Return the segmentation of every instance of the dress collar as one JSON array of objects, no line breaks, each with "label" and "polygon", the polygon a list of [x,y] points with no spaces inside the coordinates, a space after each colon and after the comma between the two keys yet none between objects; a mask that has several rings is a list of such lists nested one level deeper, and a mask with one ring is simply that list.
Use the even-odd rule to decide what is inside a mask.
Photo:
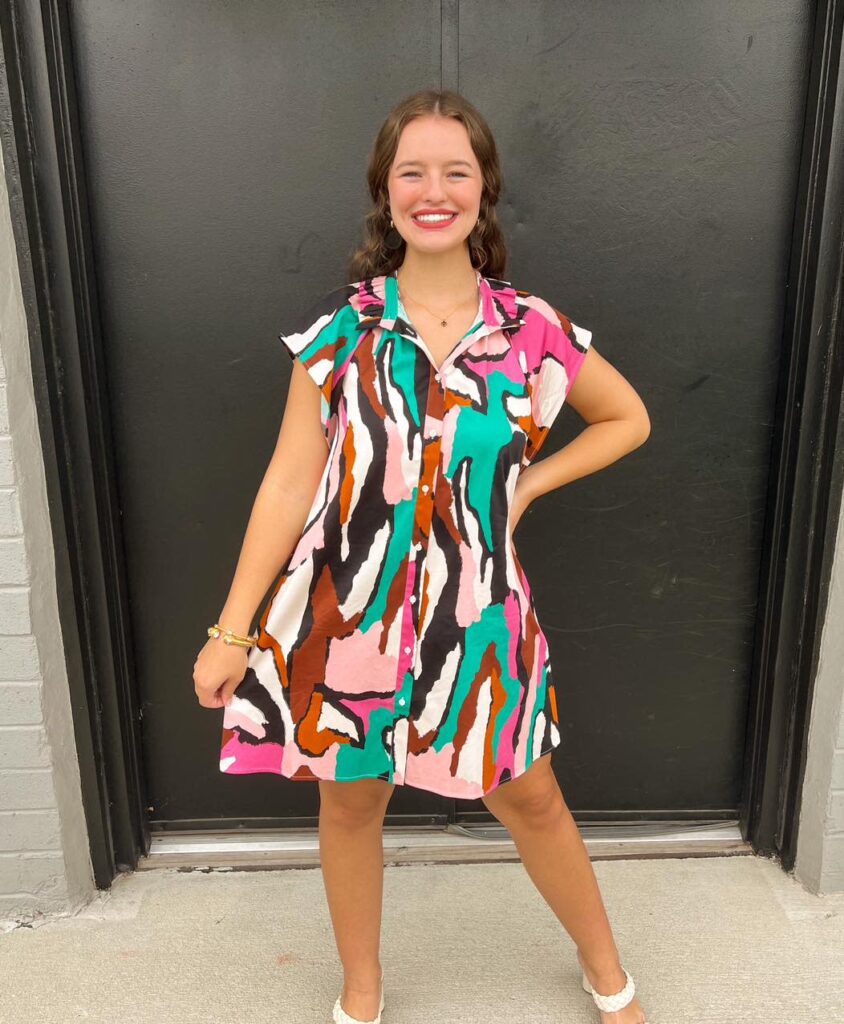
[{"label": "dress collar", "polygon": [[[390,330],[399,329],[401,333],[416,334],[411,325],[399,316],[398,288],[395,270],[389,274],[370,277],[359,282],[358,289],[353,295],[351,301],[358,313],[358,329],[370,329],[377,325]],[[484,276],[476,269],[476,276],[480,293],[480,307],[484,323],[492,330],[521,327],[525,322],[520,314],[516,289],[507,281]]]}]

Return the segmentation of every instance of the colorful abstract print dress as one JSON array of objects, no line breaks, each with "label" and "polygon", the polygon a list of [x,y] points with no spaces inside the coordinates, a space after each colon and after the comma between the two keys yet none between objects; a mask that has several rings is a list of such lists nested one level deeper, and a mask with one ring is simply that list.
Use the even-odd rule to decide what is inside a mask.
[{"label": "colorful abstract print dress", "polygon": [[531,763],[560,743],[558,708],[547,643],[512,539],[511,504],[519,474],[538,454],[587,354],[592,335],[539,297],[478,273],[479,303],[476,321],[439,366],[405,314],[394,273],[365,279],[329,292],[303,316],[299,332],[279,335],[291,356],[300,359],[321,391],[321,421],[328,447],[328,458],[301,537],[283,569],[259,621],[257,645],[249,650],[247,672],[224,710],[220,771],[231,774],[273,772],[294,780],[351,780],[375,778],[452,797],[478,798],[525,771]]}]

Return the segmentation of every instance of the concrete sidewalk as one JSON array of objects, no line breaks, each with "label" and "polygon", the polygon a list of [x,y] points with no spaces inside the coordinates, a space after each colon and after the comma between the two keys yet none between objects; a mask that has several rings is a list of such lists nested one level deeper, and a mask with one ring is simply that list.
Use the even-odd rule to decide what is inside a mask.
[{"label": "concrete sidewalk", "polygon": [[[76,915],[13,926],[0,937],[0,1022],[19,1024],[327,1024],[342,979],[320,873],[317,869],[184,871],[163,868],[125,875]],[[650,1024],[827,1024],[844,1019],[844,895],[815,897],[773,862],[753,856],[608,860],[593,862],[625,966],[633,976]],[[599,1024],[598,1010],[580,986],[574,947],[518,863],[392,865],[386,868],[382,948],[385,982],[384,1024],[499,1024]]]}]

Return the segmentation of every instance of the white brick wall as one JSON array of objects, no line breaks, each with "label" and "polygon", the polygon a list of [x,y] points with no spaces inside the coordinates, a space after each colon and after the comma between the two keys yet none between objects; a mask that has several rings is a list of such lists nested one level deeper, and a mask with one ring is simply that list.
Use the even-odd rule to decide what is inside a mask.
[{"label": "white brick wall", "polygon": [[844,697],[844,541],[844,513],[839,523],[827,611],[821,641],[818,672],[812,707],[807,752],[807,764],[802,797],[795,874],[815,893],[844,892]]},{"label": "white brick wall", "polygon": [[3,453],[0,492],[0,918],[67,901],[67,889],[48,743],[41,706],[42,689],[36,643],[31,628],[29,575],[14,460],[14,448],[8,416],[7,383],[3,359],[4,321],[0,321],[0,438]]},{"label": "white brick wall", "polygon": [[7,927],[40,913],[70,911],[91,897],[93,885],[70,711],[69,693],[56,599],[54,560],[25,318],[10,219],[3,161],[0,153],[0,921]]}]

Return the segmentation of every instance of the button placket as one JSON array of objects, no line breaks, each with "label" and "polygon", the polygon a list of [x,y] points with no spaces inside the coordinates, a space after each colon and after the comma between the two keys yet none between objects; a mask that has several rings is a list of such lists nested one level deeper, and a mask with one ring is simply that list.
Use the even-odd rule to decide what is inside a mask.
[{"label": "button placket", "polygon": [[[419,463],[416,506],[414,510],[413,527],[404,597],[402,604],[401,645],[394,701],[394,723],[409,717],[413,681],[418,667],[418,628],[417,589],[423,574],[426,547],[425,538],[430,530],[433,513],[433,503],[430,497],[438,468],[440,439],[436,435],[423,443],[423,452]],[[429,389],[424,416],[421,421],[423,431],[433,402],[434,411],[437,407],[436,394]],[[405,765],[394,765],[395,771],[403,774]]]},{"label": "button placket", "polygon": [[[408,680],[412,680],[414,668],[414,650],[416,643],[417,626],[413,606],[408,604],[408,598],[413,593],[419,573],[419,566],[413,542],[410,549],[411,556],[408,560],[408,568],[405,583],[405,593],[401,613],[401,653],[399,658],[394,697],[394,721],[406,716],[410,697],[412,684],[409,685]],[[401,708],[402,712],[398,713],[396,708]],[[414,534],[416,528],[414,523]]]},{"label": "button placket", "polygon": [[[412,624],[412,642],[403,640],[403,654],[410,656],[410,660],[403,666],[405,676],[408,672],[413,677],[418,666],[418,613],[415,607],[418,599],[416,591],[423,574],[425,547],[422,540],[430,529],[431,517],[426,517],[427,522],[420,523],[419,514],[419,496],[416,515],[414,521],[414,539],[411,547],[412,571],[409,564],[408,577],[405,590],[404,616],[409,616]],[[419,486],[419,494],[428,494],[432,489],[427,483]],[[411,631],[406,629],[403,621],[402,632],[403,638],[410,635]],[[403,674],[400,669],[400,679]]]}]

